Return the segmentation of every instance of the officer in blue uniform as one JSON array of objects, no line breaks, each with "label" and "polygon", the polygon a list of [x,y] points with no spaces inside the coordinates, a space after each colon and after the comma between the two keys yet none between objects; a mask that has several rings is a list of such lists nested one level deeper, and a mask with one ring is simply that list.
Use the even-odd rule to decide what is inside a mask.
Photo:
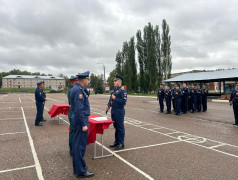
[{"label": "officer in blue uniform", "polygon": [[111,117],[114,122],[113,124],[115,129],[115,140],[113,144],[109,145],[109,147],[114,148],[116,149],[114,150],[119,150],[123,148],[124,148],[125,140],[125,132],[124,123],[125,111],[124,106],[126,105],[127,99],[127,91],[121,86],[122,84],[123,78],[118,75],[116,75],[114,81],[114,87],[115,87],[112,93],[107,107],[106,106],[106,110],[107,112],[110,108],[111,106]]},{"label": "officer in blue uniform", "polygon": [[42,88],[43,89],[45,85],[43,81],[41,81],[37,83],[37,87],[35,91],[35,99],[36,103],[37,111],[35,122],[35,126],[40,126],[44,125],[39,122],[42,120],[43,113],[44,103],[46,100],[46,99],[43,94],[42,92]]},{"label": "officer in blue uniform", "polygon": [[70,108],[69,107],[68,117],[70,124],[69,140],[70,155],[72,156],[73,154],[72,147],[73,137],[73,133],[72,118],[72,113],[70,99],[70,94],[71,90],[76,84],[78,79],[77,76],[73,76],[75,77],[71,77],[69,80],[71,84],[68,91],[67,95],[68,101]]},{"label": "officer in blue uniform", "polygon": [[203,91],[200,89],[200,85],[197,85],[197,111],[200,112],[201,112],[202,100]]},{"label": "officer in blue uniform", "polygon": [[85,87],[88,85],[89,81],[89,71],[87,71],[87,72],[76,75],[78,76],[78,82],[70,91],[70,100],[72,115],[72,122],[71,122],[73,129],[73,134],[74,132],[73,139],[73,166],[74,174],[75,172],[77,178],[85,178],[94,176],[94,173],[88,172],[86,167],[86,163],[84,159],[84,157],[86,149],[88,133],[88,117],[90,114],[90,106],[88,96],[85,92]]},{"label": "officer in blue uniform", "polygon": [[193,83],[191,90],[191,104],[192,108],[191,106],[192,110],[192,113],[196,112],[197,106],[197,89],[196,91],[195,86]]},{"label": "officer in blue uniform", "polygon": [[188,103],[189,89],[187,87],[186,83],[183,83],[183,88],[181,89],[182,93],[181,104],[181,108],[184,114],[187,114],[188,108]]},{"label": "officer in blue uniform", "polygon": [[234,116],[235,118],[235,123],[232,125],[238,125],[238,84],[236,84],[236,86],[235,90],[232,91],[229,102],[230,102],[230,105],[233,105]]},{"label": "officer in blue uniform", "polygon": [[179,85],[176,85],[176,90],[174,92],[173,97],[175,105],[175,111],[176,115],[180,115],[181,105],[181,99],[182,93],[180,89]]},{"label": "officer in blue uniform", "polygon": [[161,113],[163,113],[164,109],[164,101],[163,103],[165,94],[164,87],[164,86],[165,85],[161,84],[157,94],[157,100],[159,100],[160,110]]},{"label": "officer in blue uniform", "polygon": [[167,109],[167,113],[165,114],[171,114],[171,106],[172,92],[171,88],[168,84],[165,92],[165,97]]},{"label": "officer in blue uniform", "polygon": [[202,102],[203,112],[206,112],[207,110],[207,96],[209,91],[208,90],[206,87],[206,85],[203,85],[202,88],[203,93],[202,96]]}]

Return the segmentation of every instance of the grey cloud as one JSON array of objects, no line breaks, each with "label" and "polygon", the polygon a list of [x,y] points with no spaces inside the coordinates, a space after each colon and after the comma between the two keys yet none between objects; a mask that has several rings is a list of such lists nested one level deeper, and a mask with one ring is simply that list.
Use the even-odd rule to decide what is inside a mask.
[{"label": "grey cloud", "polygon": [[[6,1],[0,0],[0,71],[10,70],[14,68],[22,68],[33,72],[38,71],[45,73],[57,74],[61,73],[69,75],[88,70],[96,74],[103,73],[102,65],[96,63],[103,63],[106,67],[106,75],[115,67],[115,56],[117,51],[121,49],[123,41],[128,41],[130,37],[135,36],[137,30],[141,29],[150,22],[154,25],[159,25],[161,30],[162,19],[166,19],[170,27],[170,31],[172,42],[173,72],[189,69],[199,69],[231,67],[238,67],[237,59],[238,33],[237,35],[238,21],[236,10],[238,3],[232,0],[223,2],[217,0],[202,2],[204,1],[159,1],[155,0],[109,1],[104,0],[100,1],[72,0],[43,1],[22,0],[24,1],[10,0]],[[199,45],[213,42],[216,43],[209,45]],[[228,59],[219,58],[220,56]]]}]

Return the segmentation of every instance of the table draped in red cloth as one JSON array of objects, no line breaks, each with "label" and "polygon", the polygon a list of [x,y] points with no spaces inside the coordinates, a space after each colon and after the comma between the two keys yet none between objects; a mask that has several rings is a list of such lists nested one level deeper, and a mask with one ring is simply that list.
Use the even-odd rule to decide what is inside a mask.
[{"label": "table draped in red cloth", "polygon": [[68,115],[69,107],[69,105],[63,104],[54,104],[51,108],[48,113],[50,114],[51,118],[52,118],[60,114],[63,114]]},{"label": "table draped in red cloth", "polygon": [[96,140],[96,134],[102,134],[104,133],[104,129],[108,129],[111,123],[113,123],[115,122],[111,120],[97,121],[90,118],[100,117],[101,116],[94,115],[90,115],[89,117],[89,121],[88,130],[89,128],[88,136],[87,145],[95,142]]}]

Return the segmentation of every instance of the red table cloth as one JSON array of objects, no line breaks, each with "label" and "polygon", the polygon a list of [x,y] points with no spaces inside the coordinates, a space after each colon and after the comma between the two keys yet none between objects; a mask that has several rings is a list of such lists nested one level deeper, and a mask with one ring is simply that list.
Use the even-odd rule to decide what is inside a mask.
[{"label": "red table cloth", "polygon": [[102,134],[104,133],[104,129],[108,129],[111,123],[113,123],[115,122],[111,120],[97,121],[90,118],[100,117],[96,115],[91,115],[87,118],[89,118],[89,122],[88,129],[89,129],[88,136],[87,145],[95,142],[96,140],[96,134]]},{"label": "red table cloth", "polygon": [[60,114],[63,114],[68,115],[69,107],[69,105],[63,104],[54,104],[51,108],[48,113],[50,114],[51,118],[52,118]]}]

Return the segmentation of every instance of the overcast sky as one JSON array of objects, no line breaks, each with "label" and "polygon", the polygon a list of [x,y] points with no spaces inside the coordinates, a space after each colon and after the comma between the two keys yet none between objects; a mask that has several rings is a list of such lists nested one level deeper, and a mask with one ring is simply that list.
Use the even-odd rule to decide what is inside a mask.
[{"label": "overcast sky", "polygon": [[32,72],[38,72],[56,75],[62,73],[69,76],[88,70],[93,73],[99,74],[103,73],[103,68],[101,63],[105,64],[107,77],[115,65],[115,56],[117,51],[120,50],[124,41],[128,41],[130,37],[135,36],[137,29],[143,29],[150,21],[154,26],[158,24],[161,30],[162,20],[165,18],[170,27],[173,68],[171,72],[179,72],[196,69],[238,68],[238,0],[229,0],[225,1],[215,0],[204,1],[200,0],[171,0],[167,1],[151,0],[74,0],[0,0],[0,71],[8,71],[15,68]]}]

